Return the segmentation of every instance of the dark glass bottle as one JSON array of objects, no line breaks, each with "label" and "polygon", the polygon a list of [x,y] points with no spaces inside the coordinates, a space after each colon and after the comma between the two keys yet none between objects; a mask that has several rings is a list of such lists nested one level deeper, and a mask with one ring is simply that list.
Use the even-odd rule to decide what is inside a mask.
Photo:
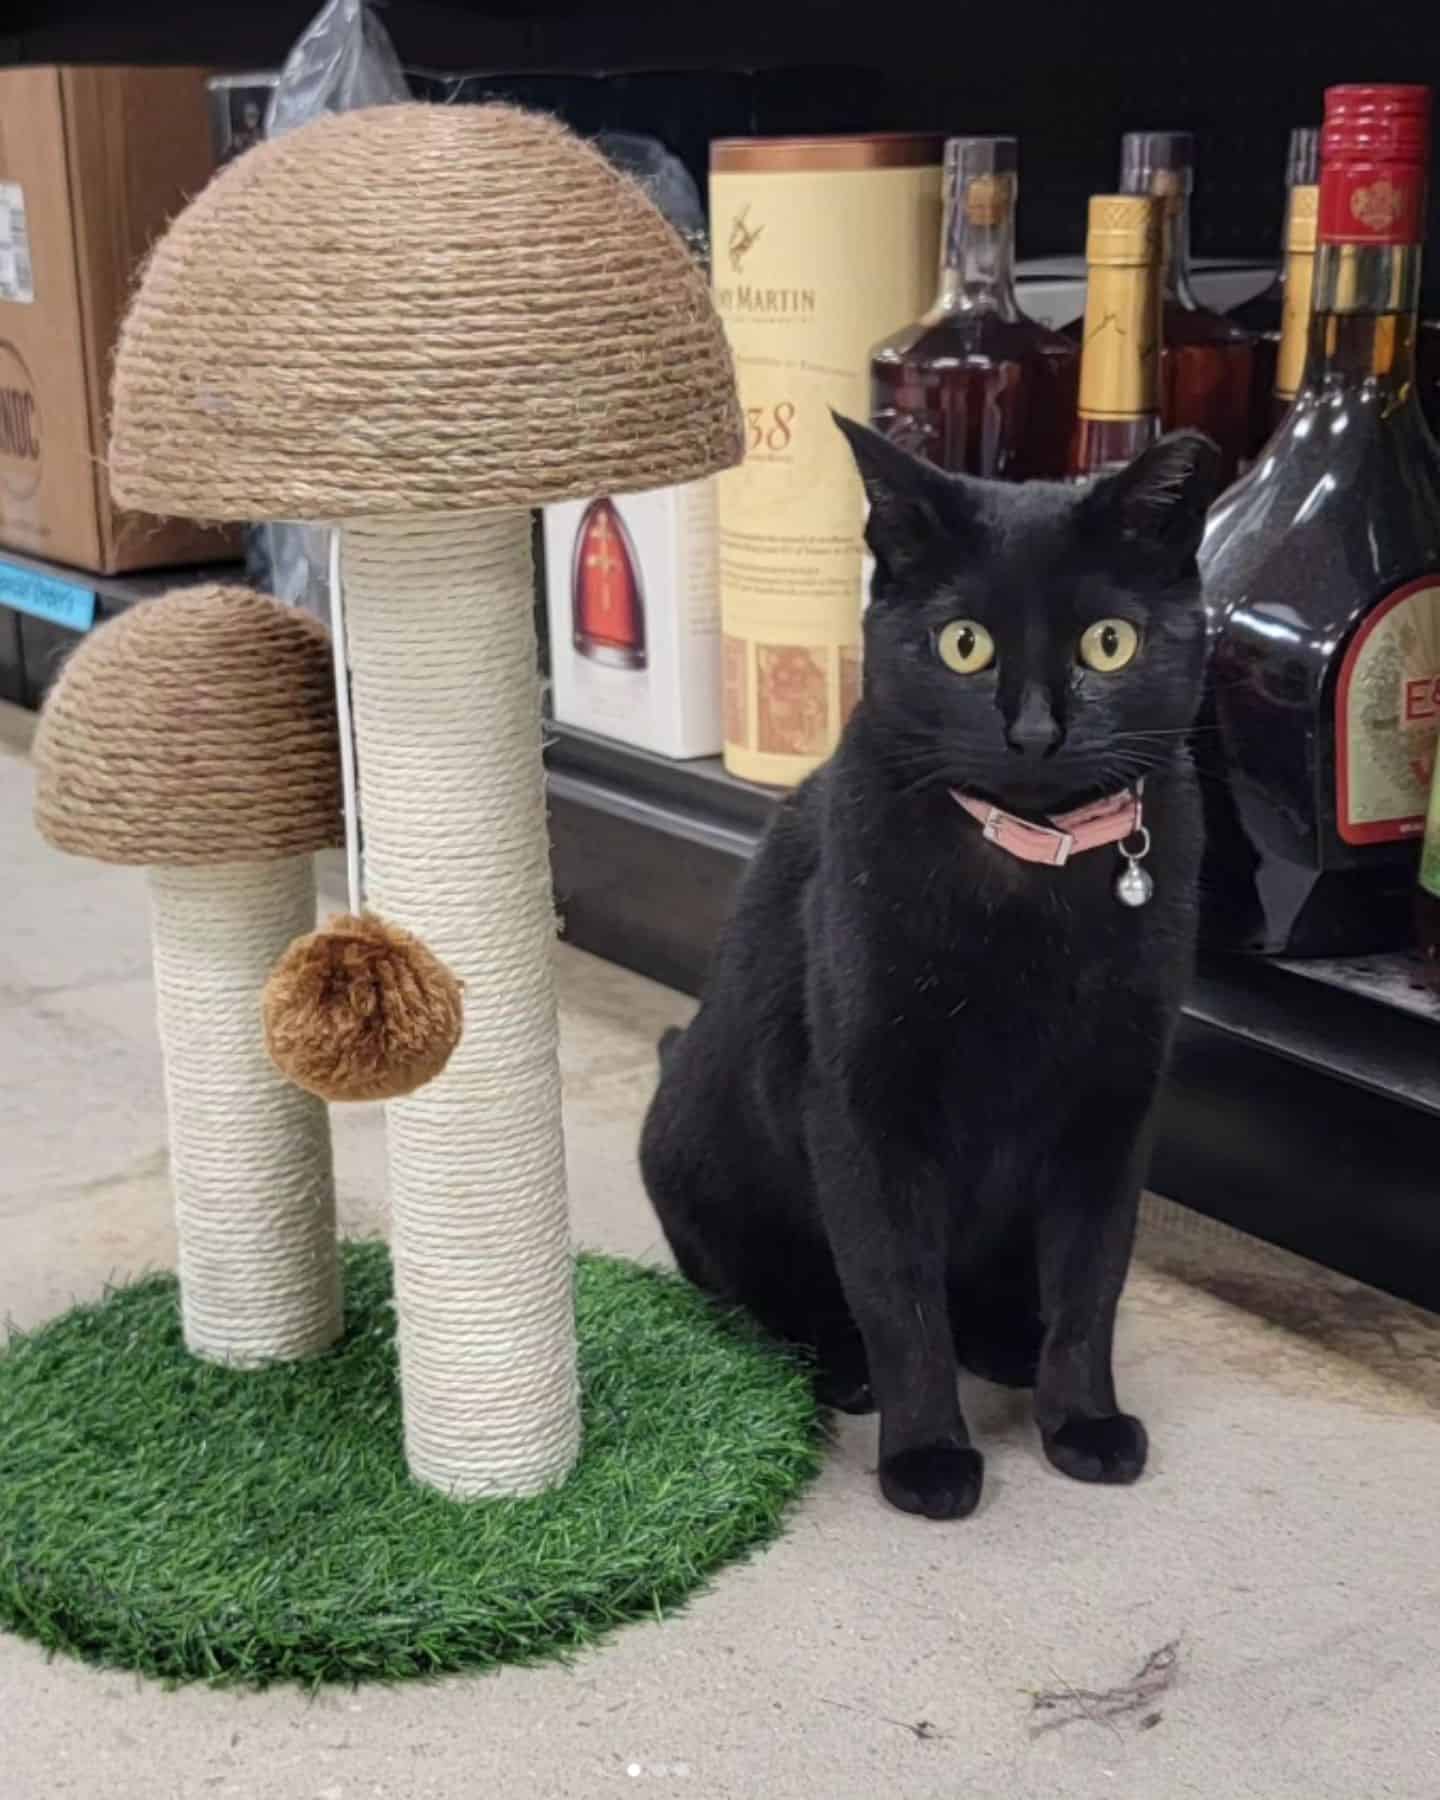
[{"label": "dark glass bottle", "polygon": [[1318,185],[1292,187],[1287,207],[1287,247],[1283,321],[1271,368],[1269,392],[1265,396],[1264,427],[1261,445],[1277,429],[1300,389],[1307,361],[1314,286],[1314,267],[1317,243],[1319,199]]},{"label": "dark glass bottle", "polygon": [[1433,434],[1440,436],[1440,319],[1421,319],[1417,343],[1418,382],[1422,407]]},{"label": "dark glass bottle", "polygon": [[[1282,332],[1286,329],[1286,289],[1295,248],[1292,231],[1296,189],[1304,189],[1313,198],[1318,177],[1319,127],[1301,127],[1290,130],[1286,166],[1286,196],[1281,241],[1281,260],[1269,285],[1259,294],[1231,310],[1227,316],[1255,334],[1253,357],[1250,456],[1256,454],[1274,428],[1274,396],[1277,390],[1277,370]],[[1298,386],[1298,370],[1287,386],[1290,398]],[[1304,307],[1308,316],[1308,287]],[[1313,258],[1314,241],[1311,235],[1310,252]]]},{"label": "dark glass bottle", "polygon": [[1160,304],[1159,207],[1149,196],[1099,195],[1090,198],[1086,246],[1087,281],[1077,415],[1068,472],[1086,478],[1128,462],[1158,437]]},{"label": "dark glass bottle", "polygon": [[[1415,938],[1421,957],[1424,977],[1430,989],[1440,992],[1440,781],[1432,777],[1431,793],[1423,839],[1415,904]],[[1440,762],[1436,763],[1436,775],[1440,777]]]},{"label": "dark glass bottle", "polygon": [[1289,226],[1292,190],[1299,186],[1314,187],[1318,181],[1320,128],[1310,126],[1293,128],[1289,134],[1286,163],[1286,202],[1280,242],[1280,261],[1270,283],[1262,292],[1229,311],[1228,316],[1252,332],[1277,343],[1284,317],[1284,295],[1290,239]]},{"label": "dark glass bottle", "polygon": [[1212,695],[1227,780],[1212,792],[1211,862],[1206,887],[1212,937],[1291,956],[1357,953],[1402,944],[1410,935],[1410,902],[1440,713],[1440,455],[1417,401],[1414,364],[1430,96],[1425,87],[1361,86],[1327,91],[1314,300],[1305,377],[1295,401],[1256,467],[1216,505],[1200,556],[1217,632]]},{"label": "dark glass bottle", "polygon": [[1209,434],[1221,449],[1223,481],[1232,481],[1250,451],[1252,432],[1253,335],[1242,326],[1201,304],[1194,292],[1190,275],[1189,206],[1194,177],[1193,137],[1187,132],[1128,132],[1122,140],[1121,191],[1128,194],[1150,194],[1162,202],[1162,279],[1161,428],[1193,427]]},{"label": "dark glass bottle", "polygon": [[877,345],[871,356],[871,421],[877,430],[948,471],[1012,480],[1063,475],[1075,410],[1079,354],[1072,341],[1028,318],[1019,308],[1014,285],[1014,223],[1017,181],[1017,142],[1010,137],[967,137],[948,140],[945,155],[945,210],[939,290],[934,306],[918,321]]}]

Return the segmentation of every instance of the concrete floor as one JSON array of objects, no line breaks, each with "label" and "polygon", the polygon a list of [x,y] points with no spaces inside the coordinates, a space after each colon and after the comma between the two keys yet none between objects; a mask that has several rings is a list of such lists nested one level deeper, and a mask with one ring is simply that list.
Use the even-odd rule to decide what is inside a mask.
[{"label": "concrete floor", "polygon": [[[137,1678],[44,1658],[31,1644],[0,1635],[0,1800],[449,1800],[666,1795],[688,1800],[1170,1800],[1434,1798],[1440,1791],[1440,1320],[1204,1224],[1152,1203],[1121,1320],[1121,1392],[1152,1430],[1152,1469],[1135,1490],[1097,1490],[1065,1481],[1042,1462],[1021,1398],[971,1383],[970,1416],[989,1458],[985,1500],[970,1522],[937,1526],[883,1509],[872,1486],[874,1421],[846,1421],[820,1478],[771,1550],[723,1575],[677,1619],[625,1630],[574,1664],[355,1693],[165,1691]],[[142,877],[53,855],[32,835],[21,715],[0,711],[0,1313],[33,1324],[122,1273],[172,1259],[160,1072],[153,1030]],[[684,999],[567,949],[560,956],[570,1167],[579,1240],[643,1258],[663,1253],[634,1170],[635,1132],[652,1083],[655,1035],[689,1010]],[[354,1233],[383,1227],[381,1116],[361,1108],[335,1114],[344,1223]],[[1140,1691],[1123,1689],[1161,1651]]]}]

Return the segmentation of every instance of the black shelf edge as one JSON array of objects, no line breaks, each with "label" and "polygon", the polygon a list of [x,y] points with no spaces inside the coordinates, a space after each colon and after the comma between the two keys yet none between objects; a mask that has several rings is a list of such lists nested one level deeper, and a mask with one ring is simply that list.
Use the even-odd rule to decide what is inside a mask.
[{"label": "black shelf edge", "polygon": [[[1390,1002],[1369,958],[1350,981],[1343,965],[1329,964],[1322,980],[1279,961],[1204,955],[1182,1017],[1172,1069],[1161,1100],[1151,1185],[1172,1199],[1411,1299],[1440,1308],[1440,1206],[1435,1203],[1434,1157],[1440,1142],[1440,1005],[1412,990],[1399,963],[1386,971],[1390,988],[1403,987],[1404,1005]],[[697,993],[739,880],[776,801],[772,792],[727,777],[717,760],[679,764],[556,724],[547,745],[556,890],[569,941],[686,992]]]}]

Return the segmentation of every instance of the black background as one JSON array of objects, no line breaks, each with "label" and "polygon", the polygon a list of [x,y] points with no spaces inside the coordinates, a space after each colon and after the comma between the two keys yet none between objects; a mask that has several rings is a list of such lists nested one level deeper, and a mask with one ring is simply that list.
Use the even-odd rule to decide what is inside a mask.
[{"label": "black background", "polygon": [[[1114,185],[1119,133],[1130,128],[1189,128],[1200,138],[1200,174],[1194,214],[1194,246],[1200,254],[1271,253],[1278,237],[1286,134],[1291,125],[1318,122],[1327,82],[1440,79],[1440,7],[1380,4],[1166,5],[885,0],[866,6],[799,0],[673,0],[663,5],[500,4],[481,7],[430,0],[395,0],[382,14],[403,61],[413,69],[480,76],[460,90],[467,99],[489,91],[552,107],[580,128],[652,131],[681,153],[703,184],[707,141],[715,135],[892,129],[1017,132],[1022,138],[1021,253],[1080,250],[1087,195]],[[129,4],[91,0],[0,0],[0,57],[7,61],[197,62],[233,70],[274,67],[314,11],[316,0]],[[1426,291],[1440,298],[1440,267],[1433,267]],[[1440,203],[1432,194],[1432,242]]]}]

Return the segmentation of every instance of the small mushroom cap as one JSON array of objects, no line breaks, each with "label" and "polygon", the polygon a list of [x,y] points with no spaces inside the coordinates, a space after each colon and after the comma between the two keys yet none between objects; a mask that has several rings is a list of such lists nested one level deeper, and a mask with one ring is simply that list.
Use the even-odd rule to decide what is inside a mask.
[{"label": "small mushroom cap", "polygon": [[513,508],[700,479],[740,460],[742,441],[732,362],[702,271],[640,188],[554,118],[512,107],[404,104],[322,117],[231,162],[178,217],[151,256],[117,348],[110,465],[113,490],[122,504],[210,519],[335,519]]},{"label": "small mushroom cap", "polygon": [[190,866],[268,860],[314,851],[344,841],[333,671],[328,635],[315,618],[244,587],[211,584],[171,592],[104,623],[80,642],[47,698],[35,739],[37,828],[56,848],[103,861],[134,865]]}]

